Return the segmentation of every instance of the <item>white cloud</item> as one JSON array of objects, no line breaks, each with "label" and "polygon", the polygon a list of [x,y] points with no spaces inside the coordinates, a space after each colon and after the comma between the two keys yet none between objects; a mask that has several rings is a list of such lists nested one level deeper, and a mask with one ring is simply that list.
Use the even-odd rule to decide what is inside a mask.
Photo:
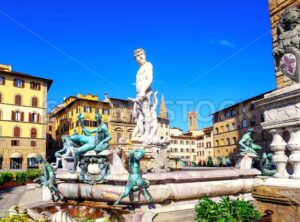
[{"label": "white cloud", "polygon": [[209,44],[217,44],[225,47],[234,48],[236,47],[236,45],[230,41],[225,39],[216,40],[212,39],[210,39],[209,42]]}]

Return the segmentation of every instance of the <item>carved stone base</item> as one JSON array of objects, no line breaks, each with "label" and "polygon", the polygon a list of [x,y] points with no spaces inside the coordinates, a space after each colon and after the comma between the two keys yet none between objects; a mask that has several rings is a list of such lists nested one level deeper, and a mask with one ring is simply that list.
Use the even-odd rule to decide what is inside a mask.
[{"label": "carved stone base", "polygon": [[250,153],[241,153],[240,158],[236,164],[236,168],[243,169],[251,169],[252,167],[252,165],[253,159],[257,157],[257,155],[253,153],[254,154]]}]

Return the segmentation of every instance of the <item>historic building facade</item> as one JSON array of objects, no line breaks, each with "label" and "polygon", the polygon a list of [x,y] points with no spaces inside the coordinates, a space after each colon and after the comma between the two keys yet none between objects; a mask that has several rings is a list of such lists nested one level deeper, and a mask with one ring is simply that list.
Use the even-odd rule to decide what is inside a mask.
[{"label": "historic building facade", "polygon": [[89,94],[85,95],[79,94],[76,96],[71,96],[64,100],[63,103],[54,109],[51,114],[51,121],[55,121],[55,140],[57,145],[62,146],[61,136],[66,135],[71,135],[75,133],[82,134],[82,130],[77,120],[77,116],[79,113],[83,113],[85,117],[85,126],[91,129],[96,127],[95,113],[99,113],[102,114],[102,120],[108,125],[110,118],[110,104],[107,102],[99,101],[98,96],[93,95]]},{"label": "historic building facade", "polygon": [[36,167],[36,163],[34,158],[38,153],[45,157],[46,155],[46,124],[47,94],[53,80],[51,80],[18,72],[12,71],[11,66],[0,65],[0,169],[23,169]]},{"label": "historic building facade", "polygon": [[253,102],[263,98],[264,94],[262,94],[255,97],[251,98],[219,111],[213,114],[213,121],[214,161],[215,163],[217,157],[221,157],[223,159],[228,156],[234,161],[236,161],[239,150],[239,141],[243,135],[249,128],[253,128],[255,132],[254,137],[254,142],[259,145],[263,148],[260,152],[261,153],[269,149],[270,140],[270,136],[268,132],[262,129],[261,124],[264,120],[263,110],[256,107]]},{"label": "historic building facade", "polygon": [[198,138],[197,145],[197,162],[202,165],[206,164],[208,160],[208,156],[209,157],[213,158],[214,156],[213,137],[213,127],[207,127],[202,130],[202,136],[201,134]]},{"label": "historic building facade", "polygon": [[168,148],[170,152],[170,156],[183,160],[189,163],[193,163],[191,162],[197,163],[198,160],[197,155],[197,149],[199,141],[201,137],[202,136],[195,136],[191,133],[193,132],[183,133],[181,129],[177,128],[170,128],[170,144]]}]

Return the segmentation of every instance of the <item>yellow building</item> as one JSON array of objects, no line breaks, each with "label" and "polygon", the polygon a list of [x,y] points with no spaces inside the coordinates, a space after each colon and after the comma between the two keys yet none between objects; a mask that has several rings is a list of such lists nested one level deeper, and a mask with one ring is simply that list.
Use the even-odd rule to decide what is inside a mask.
[{"label": "yellow building", "polygon": [[263,110],[256,107],[253,103],[255,101],[263,98],[264,94],[262,94],[255,97],[251,98],[219,111],[213,114],[213,127],[214,153],[213,162],[216,163],[217,161],[217,157],[221,157],[224,163],[224,159],[227,155],[229,157],[235,162],[237,158],[237,154],[239,153],[239,141],[247,130],[252,127],[255,131],[254,136],[254,142],[259,145],[263,148],[260,153],[264,152],[268,149],[270,142],[271,138],[267,131],[263,130],[260,123],[264,121]]},{"label": "yellow building", "polygon": [[89,94],[86,95],[78,94],[77,97],[71,96],[64,100],[63,103],[54,109],[51,114],[55,119],[55,124],[48,124],[53,126],[55,126],[55,141],[57,142],[58,146],[62,146],[61,136],[66,135],[71,135],[75,133],[82,134],[82,130],[77,119],[77,114],[83,113],[85,117],[85,126],[91,129],[96,127],[96,123],[95,116],[96,113],[100,113],[102,116],[102,120],[108,125],[110,113],[110,104],[107,102],[99,101],[98,96],[93,95]]},{"label": "yellow building", "polygon": [[46,155],[46,120],[47,98],[47,94],[52,82],[52,80],[26,74],[18,72],[12,71],[11,66],[0,65],[0,169],[24,169],[33,167],[37,167],[33,157],[39,154]]}]

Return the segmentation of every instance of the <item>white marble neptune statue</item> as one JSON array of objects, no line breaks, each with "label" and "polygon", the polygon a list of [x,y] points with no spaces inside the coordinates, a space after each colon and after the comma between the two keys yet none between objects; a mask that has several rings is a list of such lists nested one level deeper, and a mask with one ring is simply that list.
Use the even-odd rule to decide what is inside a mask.
[{"label": "white marble neptune statue", "polygon": [[132,136],[132,141],[140,142],[146,144],[161,145],[167,142],[162,140],[156,135],[157,129],[157,116],[156,112],[157,102],[157,92],[153,92],[151,88],[153,80],[153,67],[151,63],[146,60],[146,54],[144,49],[140,48],[135,50],[134,55],[137,62],[140,66],[136,76],[136,99],[129,99],[134,102],[133,115],[137,123]]}]

